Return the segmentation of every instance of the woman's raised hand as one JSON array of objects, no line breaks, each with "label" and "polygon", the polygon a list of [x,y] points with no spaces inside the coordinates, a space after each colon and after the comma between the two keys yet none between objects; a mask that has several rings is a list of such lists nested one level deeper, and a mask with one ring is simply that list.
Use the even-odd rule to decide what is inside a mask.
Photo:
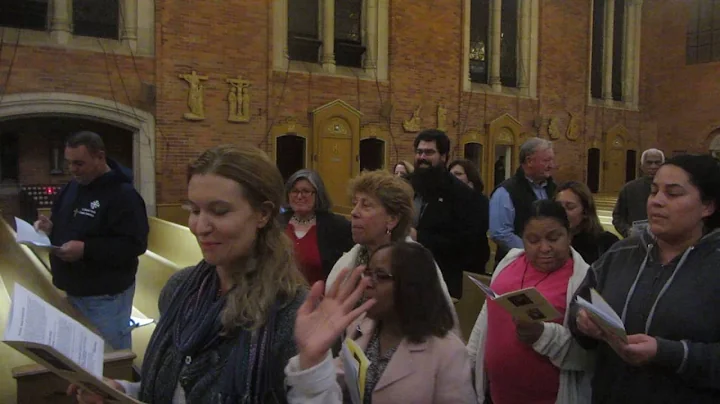
[{"label": "woman's raised hand", "polygon": [[314,284],[306,300],[297,312],[294,333],[299,352],[299,363],[301,369],[308,369],[323,361],[332,346],[351,323],[374,304],[376,300],[370,299],[357,308],[356,306],[368,284],[368,279],[360,279],[365,266],[361,266],[354,269],[347,278],[348,268],[344,269],[326,295],[322,295],[325,288],[324,282],[319,281]]}]

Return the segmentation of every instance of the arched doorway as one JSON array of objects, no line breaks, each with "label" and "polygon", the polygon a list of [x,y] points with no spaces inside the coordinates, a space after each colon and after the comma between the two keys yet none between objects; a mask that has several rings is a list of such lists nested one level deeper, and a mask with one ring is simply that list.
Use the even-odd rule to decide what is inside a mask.
[{"label": "arched doorway", "polygon": [[485,163],[486,159],[485,155],[487,142],[486,135],[475,129],[471,129],[461,136],[461,147],[462,157],[473,162],[480,172],[480,176],[487,190],[493,188],[492,179],[488,177],[488,171]]},{"label": "arched doorway", "polygon": [[386,127],[381,126],[377,124],[367,124],[361,128],[360,134],[359,153],[360,171],[385,169],[391,166],[390,161],[390,145],[389,132]]},{"label": "arched doorway", "polygon": [[279,122],[271,128],[270,151],[270,156],[275,162],[285,181],[294,173],[299,170],[310,166],[310,154],[311,146],[309,136],[309,130],[306,126],[298,124],[294,118],[290,117]]},{"label": "arched doorway", "polygon": [[[489,141],[489,154],[487,164],[488,180],[498,181],[501,179],[506,179],[513,175],[519,166],[519,155],[520,137],[522,126],[515,118],[506,113],[491,122],[488,126],[487,130]],[[495,176],[496,171],[502,168],[504,172],[502,177],[499,175]]]},{"label": "arched doorway", "polygon": [[600,184],[600,161],[601,161],[599,148],[592,148],[588,149],[587,164],[587,184],[591,192],[595,193],[599,192]]},{"label": "arched doorway", "polygon": [[148,215],[154,216],[156,212],[155,137],[155,121],[152,114],[117,102],[94,97],[76,94],[56,93],[23,93],[4,96],[0,111],[0,121],[33,117],[71,117],[113,125],[128,131],[132,134],[132,168],[134,175],[134,184],[146,203]]},{"label": "arched doorway", "polygon": [[625,183],[628,176],[628,168],[637,169],[636,160],[636,152],[633,161],[634,167],[628,167],[628,157],[634,155],[627,152],[636,150],[637,145],[630,137],[629,133],[623,125],[618,124],[604,134],[604,147],[602,159],[602,192],[607,193],[618,193]]},{"label": "arched doorway", "polygon": [[637,178],[638,174],[637,155],[637,151],[629,148],[626,152],[626,183],[631,181]]},{"label": "arched doorway", "polygon": [[312,114],[313,148],[315,156],[313,163],[316,169],[322,177],[335,208],[338,213],[349,213],[351,209],[350,204],[350,198],[347,192],[348,181],[359,173],[360,169],[359,143],[360,135],[360,112],[340,99],[314,109]]}]

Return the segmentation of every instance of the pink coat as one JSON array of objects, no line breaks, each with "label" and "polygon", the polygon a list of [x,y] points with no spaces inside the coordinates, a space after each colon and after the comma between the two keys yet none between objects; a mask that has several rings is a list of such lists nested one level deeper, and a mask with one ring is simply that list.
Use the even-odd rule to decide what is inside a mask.
[{"label": "pink coat", "polygon": [[[394,404],[401,403],[424,404],[468,404],[475,403],[476,399],[472,383],[470,359],[464,344],[456,335],[451,332],[442,338],[430,337],[424,343],[416,344],[402,340],[374,389],[372,396],[372,404]],[[342,395],[340,385],[344,383],[344,375],[342,366],[339,360],[335,361],[337,379],[330,381],[331,375],[327,374],[329,355],[326,363],[305,371],[299,372],[294,371],[294,357],[286,369],[289,384],[294,387],[288,397],[290,403],[325,404],[342,404]],[[362,317],[348,328],[348,337],[354,338],[359,346],[365,351],[375,326],[374,321]]]}]

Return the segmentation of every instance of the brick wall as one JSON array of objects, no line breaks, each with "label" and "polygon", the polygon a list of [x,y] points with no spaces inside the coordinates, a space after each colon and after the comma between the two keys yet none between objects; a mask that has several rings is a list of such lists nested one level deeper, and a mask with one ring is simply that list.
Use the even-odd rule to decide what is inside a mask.
[{"label": "brick wall", "polygon": [[[585,178],[587,150],[595,140],[602,144],[602,133],[618,123],[625,125],[641,150],[660,143],[665,149],[702,147],[702,134],[714,125],[713,96],[720,94],[720,81],[709,79],[717,76],[718,64],[684,67],[685,14],[682,0],[645,0],[643,11],[640,112],[587,106],[591,8],[589,1],[541,0],[539,46],[538,99],[530,100],[511,96],[461,92],[462,34],[462,2],[455,0],[436,0],[428,2],[393,0],[390,11],[390,66],[388,82],[304,73],[273,71],[271,61],[272,38],[272,10],[267,1],[235,0],[208,3],[165,0],[156,2],[156,58],[137,58],[137,70],[129,57],[45,47],[19,47],[7,93],[34,91],[64,91],[112,99],[113,93],[119,102],[140,107],[156,114],[157,203],[173,203],[185,194],[185,166],[205,147],[226,142],[246,142],[268,148],[266,137],[270,124],[290,115],[306,125],[309,111],[339,97],[361,111],[363,123],[386,123],[379,113],[380,99],[393,101],[394,109],[389,123],[399,152],[390,159],[412,159],[412,134],[403,133],[401,123],[421,104],[426,125],[435,126],[434,109],[440,100],[448,108],[449,134],[455,145],[464,130],[482,127],[505,112],[519,119],[527,133],[535,134],[532,123],[538,115],[558,117],[563,134],[571,113],[579,119],[583,134],[578,141],[557,140],[559,180]],[[251,81],[251,120],[249,124],[227,123],[227,79],[242,75]],[[187,109],[187,85],[177,74],[194,70],[211,78],[205,84],[205,122],[188,122],[181,116]],[[140,81],[156,84],[156,103],[152,106],[143,105]],[[11,54],[7,46],[0,60],[0,77],[6,74]]]},{"label": "brick wall", "polygon": [[694,2],[678,0],[656,0],[644,6],[643,23],[643,73],[646,77],[644,91],[648,107],[657,122],[657,130],[660,143],[668,154],[675,150],[686,150],[690,152],[707,152],[710,141],[708,135],[715,129],[720,128],[720,112],[717,107],[720,96],[720,62],[689,65],[685,62],[687,24],[689,19],[689,8]]}]

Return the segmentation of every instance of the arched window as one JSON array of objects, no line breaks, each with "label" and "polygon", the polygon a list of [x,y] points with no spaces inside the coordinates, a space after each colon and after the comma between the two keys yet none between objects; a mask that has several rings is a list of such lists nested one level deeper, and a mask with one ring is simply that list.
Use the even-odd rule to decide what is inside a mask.
[{"label": "arched window", "polygon": [[295,172],[306,167],[306,163],[305,159],[306,153],[306,138],[292,134],[287,134],[282,136],[278,136],[276,140],[276,164],[285,181]]},{"label": "arched window", "polygon": [[383,140],[375,138],[360,139],[360,170],[375,170],[384,168],[385,154],[385,143]]}]

